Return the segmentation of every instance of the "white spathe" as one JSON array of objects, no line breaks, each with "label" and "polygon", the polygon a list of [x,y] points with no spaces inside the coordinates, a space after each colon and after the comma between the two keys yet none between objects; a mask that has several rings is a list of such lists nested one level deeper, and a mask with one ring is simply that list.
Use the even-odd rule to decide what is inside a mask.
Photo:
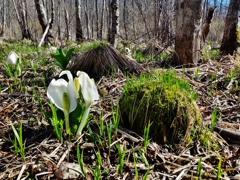
[{"label": "white spathe", "polygon": [[78,92],[79,90],[79,81],[77,81],[73,80],[73,77],[70,71],[69,70],[65,70],[61,72],[59,76],[60,77],[65,74],[67,75],[69,81],[68,82],[68,83],[71,87],[74,94],[75,98],[78,98],[79,96]]},{"label": "white spathe", "polygon": [[83,129],[86,124],[88,116],[90,111],[90,107],[93,102],[94,101],[99,99],[99,96],[96,85],[95,84],[89,77],[85,72],[79,71],[78,70],[77,74],[79,82],[81,87],[81,91],[83,98],[85,102],[85,111],[83,115],[83,117],[80,124],[78,129],[76,135],[77,138],[81,136],[82,132]]},{"label": "white spathe", "polygon": [[[75,110],[77,106],[77,100],[74,93],[72,88],[68,82],[63,79],[59,79],[57,80],[53,79],[49,85],[47,91],[47,95],[48,97],[55,106],[59,109],[63,111],[67,111],[71,112]],[[65,107],[63,103],[63,95],[64,93],[68,93],[67,94],[70,100],[70,105],[69,110],[65,109],[64,107]]]},{"label": "white spathe", "polygon": [[13,64],[13,65],[17,64],[18,58],[19,58],[17,54],[13,51],[11,51],[8,56],[6,62],[9,64]]},{"label": "white spathe", "polygon": [[99,96],[96,85],[95,84],[86,73],[81,71],[78,71],[77,74],[81,88],[81,92],[83,96],[85,102],[85,106],[89,106],[91,105],[93,101],[98,100],[99,100]]}]

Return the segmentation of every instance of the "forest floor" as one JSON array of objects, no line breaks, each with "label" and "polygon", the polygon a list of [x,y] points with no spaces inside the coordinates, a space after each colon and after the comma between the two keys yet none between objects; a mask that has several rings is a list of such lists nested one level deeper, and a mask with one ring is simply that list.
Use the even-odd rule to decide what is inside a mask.
[{"label": "forest floor", "polygon": [[[143,147],[143,138],[128,130],[120,128],[109,136],[98,132],[100,115],[106,125],[116,114],[113,109],[117,104],[126,80],[123,74],[119,73],[109,78],[103,77],[96,83],[100,92],[104,92],[99,101],[95,102],[91,109],[93,117],[80,139],[73,141],[66,141],[62,143],[57,139],[47,122],[42,109],[46,111],[50,110],[46,93],[46,88],[51,79],[53,70],[49,67],[55,66],[51,59],[47,57],[47,63],[41,64],[35,69],[27,63],[21,75],[17,78],[10,77],[7,73],[3,62],[7,56],[8,52],[4,51],[4,47],[0,46],[2,53],[0,61],[0,179],[117,179],[240,179],[240,110],[239,106],[240,90],[238,83],[240,79],[240,56],[225,56],[218,60],[209,60],[193,68],[175,69],[178,73],[184,75],[198,94],[197,104],[202,114],[204,124],[206,128],[211,124],[213,111],[217,108],[217,120],[213,133],[214,138],[218,138],[219,148],[216,152],[212,147],[201,147],[198,141],[188,147],[183,147],[177,144],[173,146],[163,145],[150,141],[147,147]],[[14,135],[11,124],[17,125],[22,122],[23,130],[24,158],[14,149]],[[36,54],[30,52],[25,56],[30,60],[36,61]],[[158,68],[155,62],[143,64],[149,68]],[[47,53],[44,49],[42,53]]]}]

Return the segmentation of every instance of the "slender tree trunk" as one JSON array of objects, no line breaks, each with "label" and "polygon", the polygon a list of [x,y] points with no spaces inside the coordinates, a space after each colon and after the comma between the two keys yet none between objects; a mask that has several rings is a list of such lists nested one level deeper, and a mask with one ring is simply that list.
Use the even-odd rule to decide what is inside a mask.
[{"label": "slender tree trunk", "polygon": [[5,11],[6,7],[5,0],[3,0],[2,9],[2,27],[0,31],[0,36],[3,37],[5,32],[6,22],[6,9]]},{"label": "slender tree trunk", "polygon": [[128,31],[127,27],[128,19],[128,11],[127,2],[126,1],[128,0],[124,0],[123,16],[124,29],[125,33],[125,39],[128,40]]},{"label": "slender tree trunk", "polygon": [[228,54],[233,55],[233,52],[237,49],[238,45],[237,40],[237,25],[240,25],[240,5],[239,0],[230,0],[230,2],[226,19],[224,33],[220,50],[223,55]]},{"label": "slender tree trunk", "polygon": [[219,10],[219,15],[221,15],[222,11],[222,6],[223,0],[220,1]]},{"label": "slender tree trunk", "polygon": [[110,37],[109,41],[112,46],[117,47],[117,39],[116,35],[118,34],[119,22],[119,0],[112,0],[110,4],[111,14],[112,12],[111,17],[111,26]]},{"label": "slender tree trunk", "polygon": [[[7,34],[11,37],[13,36],[12,33],[12,28],[13,30],[12,25],[12,23],[11,18],[12,14],[10,10],[11,9],[10,6],[11,2],[9,1],[7,1],[8,5],[7,6],[8,9],[7,14],[7,23],[9,27],[9,34]],[[16,13],[17,15],[17,12]],[[18,18],[17,19],[18,21]]]},{"label": "slender tree trunk", "polygon": [[71,34],[70,33],[69,20],[69,16],[68,11],[66,7],[66,0],[65,3],[64,12],[65,18],[66,32],[65,36],[66,34],[66,39],[69,40],[70,40]]},{"label": "slender tree trunk", "polygon": [[143,12],[142,5],[141,1],[140,3],[139,0],[135,0],[135,2],[139,11],[144,23],[146,33],[147,33],[149,39],[151,39],[151,37],[148,25],[146,18]]},{"label": "slender tree trunk", "polygon": [[87,32],[87,39],[90,39],[90,27],[89,22],[90,24],[89,15],[87,9],[88,9],[87,6],[88,1],[86,0],[85,0],[84,11],[86,24]]},{"label": "slender tree trunk", "polygon": [[42,2],[40,1],[42,0],[34,0],[36,8],[38,15],[38,19],[40,24],[42,28],[42,32],[44,32],[46,28],[48,22],[47,21],[47,15],[44,7]]},{"label": "slender tree trunk", "polygon": [[[134,13],[133,11],[132,14],[132,21],[133,35],[133,36],[135,40],[137,36],[136,35],[136,29],[135,20]],[[132,12],[134,9],[134,0],[132,0],[132,4],[131,2],[132,8],[131,6]]]},{"label": "slender tree trunk", "polygon": [[91,19],[90,17],[91,25],[91,39],[95,38],[94,37],[94,13],[93,12],[89,13],[91,14]]},{"label": "slender tree trunk", "polygon": [[40,24],[42,28],[42,33],[44,33],[47,27],[49,22],[50,22],[49,26],[49,30],[48,31],[45,40],[46,38],[46,42],[49,42],[49,38],[53,38],[52,31],[52,27],[54,20],[54,15],[55,17],[54,10],[54,0],[51,0],[51,7],[52,5],[51,12],[51,17],[52,15],[51,19],[48,20],[47,17],[46,9],[44,8],[43,1],[41,0],[34,0],[36,9],[37,10],[38,18]]},{"label": "slender tree trunk", "polygon": [[62,37],[61,36],[61,28],[62,30],[61,25],[62,24],[61,21],[62,21],[61,16],[62,15],[61,11],[62,13],[61,0],[58,0],[58,21],[57,25],[58,29],[58,38],[61,42]]},{"label": "slender tree trunk", "polygon": [[160,17],[159,19],[161,12],[160,4],[159,0],[155,0],[154,15],[154,34],[157,39],[159,39],[159,33],[160,35],[159,29],[160,29],[159,25],[159,21]]},{"label": "slender tree trunk", "polygon": [[176,27],[175,48],[175,65],[179,65],[196,64],[201,58],[201,43],[200,32],[202,12],[202,0],[177,0],[179,1],[175,1],[175,7]]},{"label": "slender tree trunk", "polygon": [[111,39],[111,35],[112,23],[112,13],[111,0],[108,0],[108,24],[107,39],[109,43]]},{"label": "slender tree trunk", "polygon": [[80,10],[81,8],[81,4],[80,0],[75,0],[76,12],[76,41],[77,41],[81,42],[83,39],[82,23],[81,22],[81,14]]},{"label": "slender tree trunk", "polygon": [[104,16],[105,8],[105,0],[102,0],[102,8],[101,19],[99,33],[99,39],[102,40],[103,34],[103,25],[105,20]]},{"label": "slender tree trunk", "polygon": [[99,20],[98,13],[98,0],[95,0],[95,9],[96,23],[96,27],[97,35],[97,39],[100,39],[99,24]]},{"label": "slender tree trunk", "polygon": [[[15,0],[12,0],[16,13],[17,17],[17,19],[19,23],[21,30],[22,35],[22,39],[26,38],[27,39],[32,39],[31,32],[29,28],[28,27],[26,20],[26,10],[27,12],[26,7],[27,9],[26,4],[23,0],[21,2],[21,6],[19,3],[17,6]],[[20,12],[18,11],[19,9],[20,11]]]}]

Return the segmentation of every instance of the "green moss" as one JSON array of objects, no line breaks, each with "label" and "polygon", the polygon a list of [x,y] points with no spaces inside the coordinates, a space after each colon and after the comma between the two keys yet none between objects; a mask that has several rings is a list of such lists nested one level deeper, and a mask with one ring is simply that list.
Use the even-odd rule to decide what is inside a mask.
[{"label": "green moss", "polygon": [[150,130],[150,137],[160,143],[187,143],[194,140],[194,134],[198,134],[202,126],[201,115],[195,101],[197,97],[194,91],[190,87],[189,83],[178,77],[173,70],[165,71],[165,70],[160,73],[153,73],[139,76],[139,78],[135,77],[127,80],[122,97],[120,99],[119,104],[123,126],[132,130],[141,135],[143,135],[144,126],[145,128],[150,120],[152,124]]}]

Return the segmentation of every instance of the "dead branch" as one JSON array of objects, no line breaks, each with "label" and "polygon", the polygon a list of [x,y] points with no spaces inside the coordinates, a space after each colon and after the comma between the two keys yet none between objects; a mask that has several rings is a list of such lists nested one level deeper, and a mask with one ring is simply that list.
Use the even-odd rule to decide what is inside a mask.
[{"label": "dead branch", "polygon": [[213,7],[209,8],[208,13],[208,14],[204,23],[203,28],[201,34],[204,44],[206,39],[206,38],[210,30],[210,24],[213,17],[214,9],[215,11],[216,5],[213,9]]}]

